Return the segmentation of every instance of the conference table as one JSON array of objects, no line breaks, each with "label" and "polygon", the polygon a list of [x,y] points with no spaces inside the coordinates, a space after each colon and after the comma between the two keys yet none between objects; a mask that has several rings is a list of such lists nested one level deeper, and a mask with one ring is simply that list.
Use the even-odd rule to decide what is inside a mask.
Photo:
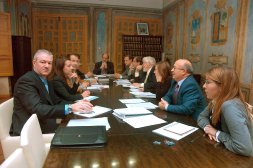
[{"label": "conference table", "polygon": [[[44,164],[44,167],[61,168],[134,168],[161,168],[172,167],[189,168],[202,167],[239,168],[253,168],[253,157],[248,157],[237,155],[229,151],[221,144],[209,140],[200,129],[180,140],[176,141],[174,146],[169,146],[163,142],[166,140],[172,140],[159,135],[152,132],[152,130],[159,128],[174,121],[180,122],[186,124],[197,127],[196,121],[195,121],[189,116],[185,116],[166,112],[159,109],[152,110],[154,115],[168,122],[167,123],[140,128],[134,128],[113,115],[111,111],[96,117],[107,117],[111,128],[107,131],[108,141],[104,147],[96,148],[51,148]],[[97,95],[99,98],[90,102],[93,104],[113,109],[124,108],[127,107],[118,100],[121,99],[136,98],[131,94],[129,92],[129,88],[123,88],[122,86],[118,86],[110,79],[110,88],[92,92],[92,95]],[[83,117],[72,114],[63,120],[62,125],[66,125],[69,119],[79,119]],[[158,105],[158,99],[142,98],[144,100]],[[160,141],[162,144],[154,144],[154,141]]]}]

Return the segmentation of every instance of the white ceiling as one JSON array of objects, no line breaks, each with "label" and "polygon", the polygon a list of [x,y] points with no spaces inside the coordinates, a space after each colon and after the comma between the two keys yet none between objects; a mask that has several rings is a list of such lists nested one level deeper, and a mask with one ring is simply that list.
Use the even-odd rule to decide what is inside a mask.
[{"label": "white ceiling", "polygon": [[136,7],[149,8],[157,9],[161,9],[165,6],[166,6],[171,3],[175,1],[176,0],[31,0],[34,2],[63,2],[80,3],[94,4],[105,5],[122,6]]}]

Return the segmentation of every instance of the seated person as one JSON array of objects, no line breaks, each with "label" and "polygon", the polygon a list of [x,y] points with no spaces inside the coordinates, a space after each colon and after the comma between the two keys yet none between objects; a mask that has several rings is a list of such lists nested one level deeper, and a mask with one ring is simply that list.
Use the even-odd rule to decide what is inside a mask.
[{"label": "seated person", "polygon": [[113,63],[109,61],[109,55],[105,53],[103,54],[102,55],[102,61],[96,63],[94,68],[93,73],[97,75],[106,74],[114,74],[114,67]]},{"label": "seated person", "polygon": [[168,91],[170,87],[172,79],[171,73],[171,69],[170,64],[166,61],[161,61],[163,62],[158,62],[155,67],[155,71],[154,71],[156,78],[157,81],[156,86],[156,98],[160,100]]},{"label": "seated person", "polygon": [[75,71],[81,80],[82,79],[89,78],[93,76],[93,73],[91,72],[90,71],[85,74],[79,70],[80,66],[80,55],[78,54],[68,54],[67,56],[67,60],[68,58],[71,62],[72,68],[73,66],[73,71]]},{"label": "seated person", "polygon": [[125,70],[122,74],[116,73],[115,74],[115,78],[122,78],[129,79],[129,78],[132,74],[134,72],[131,68],[130,70],[130,66],[133,60],[133,57],[129,56],[131,55],[126,55],[124,58]]},{"label": "seated person", "polygon": [[[74,101],[82,99],[90,95],[90,93],[89,91],[85,91],[80,94],[79,92],[78,94],[78,87],[80,86],[79,79],[77,73],[73,72],[71,61],[65,58],[60,58],[56,60],[54,76],[52,81],[55,93],[61,98],[65,100],[72,101]],[[85,82],[83,88],[87,87]]]},{"label": "seated person", "polygon": [[153,57],[149,56],[148,57],[144,57],[142,60],[143,64],[142,66],[145,73],[143,83],[133,83],[133,86],[141,88],[145,92],[152,92],[154,93],[156,89],[156,78],[154,73],[156,61]]},{"label": "seated person", "polygon": [[203,87],[205,90],[207,98],[210,99],[210,103],[199,116],[198,120],[198,124],[204,131],[210,139],[220,143],[224,144],[227,149],[235,153],[242,155],[249,156],[253,156],[253,115],[245,102],[244,97],[240,88],[240,81],[236,73],[233,69],[224,67],[216,67],[209,70],[206,74],[206,81]]},{"label": "seated person", "polygon": [[134,83],[142,83],[144,78],[143,75],[144,77],[144,73],[142,69],[142,57],[138,56],[134,57],[133,61],[130,66],[130,70],[134,72],[130,75],[129,80]]},{"label": "seated person", "polygon": [[75,112],[90,112],[92,109],[92,104],[87,101],[80,101],[76,103],[68,102],[61,99],[55,94],[51,82],[46,79],[50,73],[52,69],[53,56],[51,52],[44,49],[39,49],[35,54],[33,60],[33,71],[28,72],[19,78],[15,85],[14,90],[14,110],[12,118],[12,124],[10,130],[10,135],[15,136],[19,136],[22,129],[24,125],[29,118],[33,114],[37,114],[39,120],[42,133],[53,133],[58,126],[56,123],[56,118],[63,118],[70,113]]},{"label": "seated person", "polygon": [[171,71],[172,71],[172,78],[173,78],[170,89],[169,90],[166,95],[162,98],[159,104],[160,109],[165,110],[169,112],[180,114],[189,115],[193,117],[196,121],[199,114],[199,113],[203,111],[206,105],[206,101],[204,96],[200,87],[194,78],[192,74],[193,74],[193,69],[192,65],[189,60],[184,59],[180,59],[175,62],[175,63]]}]

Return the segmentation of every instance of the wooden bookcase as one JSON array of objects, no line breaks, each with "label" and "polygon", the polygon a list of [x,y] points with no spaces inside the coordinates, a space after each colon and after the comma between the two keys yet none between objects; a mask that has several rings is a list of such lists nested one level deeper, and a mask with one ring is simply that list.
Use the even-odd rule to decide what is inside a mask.
[{"label": "wooden bookcase", "polygon": [[123,41],[123,57],[128,54],[132,56],[140,56],[142,57],[151,56],[155,58],[157,62],[160,61],[161,61],[163,49],[163,43],[162,45],[163,40],[163,37],[161,36],[152,36],[134,35],[123,35],[122,39]]}]

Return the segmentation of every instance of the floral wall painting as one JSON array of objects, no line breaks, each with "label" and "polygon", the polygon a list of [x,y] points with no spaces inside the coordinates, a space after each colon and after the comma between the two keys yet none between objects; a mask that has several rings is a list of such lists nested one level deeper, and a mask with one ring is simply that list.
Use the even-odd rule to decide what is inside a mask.
[{"label": "floral wall painting", "polygon": [[232,7],[228,7],[226,6],[227,0],[217,0],[216,6],[215,6],[217,11],[215,12],[211,15],[212,31],[211,36],[212,44],[215,45],[223,45],[227,41],[228,35],[228,25],[229,17],[232,15],[233,11]]},{"label": "floral wall painting", "polygon": [[200,33],[201,27],[200,29],[201,24],[201,20],[200,11],[195,11],[192,16],[191,25],[191,36],[190,34],[191,40],[191,44],[194,45],[199,44],[200,40],[200,36],[201,32]]}]

